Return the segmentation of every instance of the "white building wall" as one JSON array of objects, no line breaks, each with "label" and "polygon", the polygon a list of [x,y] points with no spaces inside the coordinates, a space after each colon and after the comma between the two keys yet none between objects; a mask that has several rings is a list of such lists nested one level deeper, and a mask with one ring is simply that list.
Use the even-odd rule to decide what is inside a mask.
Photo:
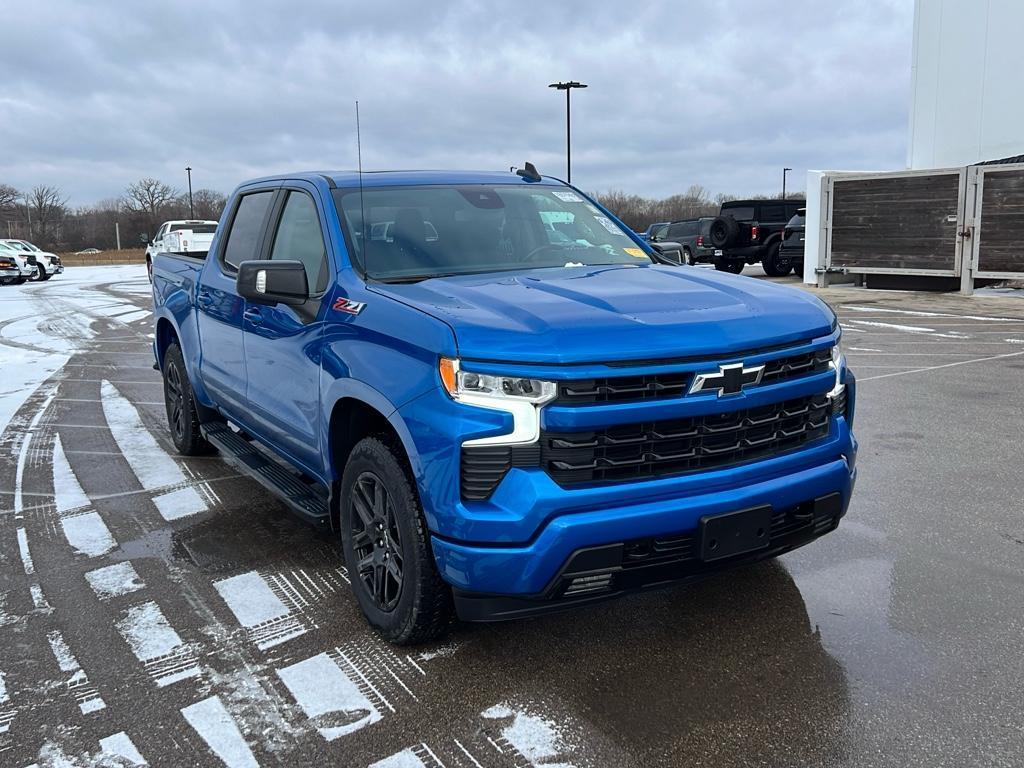
[{"label": "white building wall", "polygon": [[908,165],[913,169],[951,167],[1024,154],[1024,0],[916,0],[913,44]]}]

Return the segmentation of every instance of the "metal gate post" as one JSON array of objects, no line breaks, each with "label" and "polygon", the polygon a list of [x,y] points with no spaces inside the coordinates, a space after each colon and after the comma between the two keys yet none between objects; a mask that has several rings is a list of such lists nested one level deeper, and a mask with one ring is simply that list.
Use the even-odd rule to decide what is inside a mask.
[{"label": "metal gate post", "polygon": [[961,214],[961,225],[958,235],[958,242],[960,253],[961,278],[960,291],[961,295],[972,295],[974,290],[974,275],[976,271],[978,254],[976,231],[976,222],[980,220],[981,197],[978,193],[979,168],[973,166],[968,166],[964,175],[963,208]]}]

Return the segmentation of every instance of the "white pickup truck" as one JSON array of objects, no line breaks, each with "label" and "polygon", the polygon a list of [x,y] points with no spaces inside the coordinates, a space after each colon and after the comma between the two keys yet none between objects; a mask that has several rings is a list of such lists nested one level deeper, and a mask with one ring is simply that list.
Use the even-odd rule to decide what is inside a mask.
[{"label": "white pickup truck", "polygon": [[160,252],[183,254],[204,254],[209,251],[218,222],[207,220],[171,220],[163,223],[147,246],[146,251],[147,271],[152,282],[152,266],[155,255]]}]

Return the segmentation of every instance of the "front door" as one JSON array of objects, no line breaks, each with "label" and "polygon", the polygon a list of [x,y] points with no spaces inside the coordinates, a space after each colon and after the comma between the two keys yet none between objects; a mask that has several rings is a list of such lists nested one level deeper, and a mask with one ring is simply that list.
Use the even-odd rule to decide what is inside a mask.
[{"label": "front door", "polygon": [[323,333],[323,303],[331,277],[323,227],[314,199],[315,189],[283,189],[284,198],[279,215],[268,231],[270,260],[301,261],[305,266],[310,297],[305,305],[292,307],[282,304],[268,306],[247,302],[244,314],[244,342],[247,365],[247,389],[248,411],[260,434],[286,449],[294,459],[314,471],[322,468],[319,440],[320,397],[320,345]]},{"label": "front door", "polygon": [[274,191],[268,190],[243,195],[235,208],[226,235],[226,243],[208,256],[211,261],[202,271],[196,294],[197,317],[201,342],[200,376],[205,387],[216,403],[229,412],[241,415],[245,407],[246,368],[243,344],[243,314],[246,306],[236,289],[237,265],[243,261],[260,258],[263,239]]}]

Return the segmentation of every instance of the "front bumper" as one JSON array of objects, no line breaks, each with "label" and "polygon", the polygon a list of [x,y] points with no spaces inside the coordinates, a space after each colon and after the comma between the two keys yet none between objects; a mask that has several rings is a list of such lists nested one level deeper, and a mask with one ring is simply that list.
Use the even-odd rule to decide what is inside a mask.
[{"label": "front bumper", "polygon": [[694,531],[670,537],[644,538],[575,550],[542,592],[532,595],[485,594],[454,589],[454,599],[457,612],[462,621],[499,621],[560,611],[649,589],[699,580],[725,570],[778,556],[806,544],[835,529],[846,510],[846,501],[838,492],[808,500],[794,507],[774,512],[767,546],[759,550],[707,562],[701,559],[698,537]]},{"label": "front bumper", "polygon": [[35,268],[30,267],[23,269],[16,268],[12,269],[0,269],[0,278],[11,278],[15,279],[20,278],[28,278],[35,274]]},{"label": "front bumper", "polygon": [[[836,522],[845,513],[855,482],[856,445],[841,418],[834,420],[835,439],[827,441],[835,452],[830,460],[745,484],[736,468],[707,474],[720,476],[717,486],[691,495],[678,492],[655,500],[641,496],[617,504],[590,494],[591,508],[555,516],[527,544],[502,546],[454,541],[434,536],[433,547],[440,573],[456,590],[525,599],[534,604],[559,599],[560,578],[578,551],[622,543],[694,535],[701,518],[769,504],[774,512],[787,514],[816,499],[838,494],[839,512],[832,515]],[[592,491],[622,491],[629,486],[610,486]],[[564,491],[563,504],[579,491]],[[672,482],[668,479],[655,482],[663,486]],[[471,596],[461,594],[464,604]]]}]

